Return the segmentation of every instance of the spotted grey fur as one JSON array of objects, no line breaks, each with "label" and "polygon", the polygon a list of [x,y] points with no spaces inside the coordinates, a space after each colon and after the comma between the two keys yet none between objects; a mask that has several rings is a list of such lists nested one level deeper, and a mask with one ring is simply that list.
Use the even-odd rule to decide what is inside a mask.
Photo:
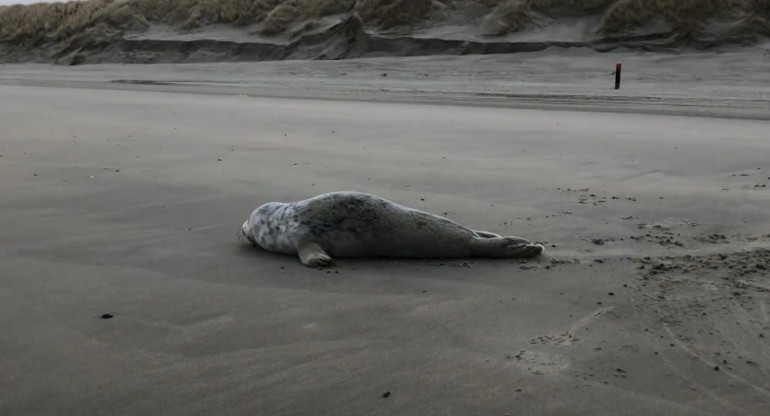
[{"label": "spotted grey fur", "polygon": [[263,205],[253,211],[250,217],[241,227],[240,236],[269,252],[289,254],[298,254],[303,264],[312,267],[330,266],[333,258],[385,257],[395,258],[467,258],[474,257],[497,258],[529,258],[543,254],[544,248],[539,244],[533,244],[522,238],[510,236],[502,236],[489,232],[472,230],[450,220],[433,214],[406,207],[377,196],[358,192],[335,192],[323,194],[306,200],[291,203],[271,202]]}]

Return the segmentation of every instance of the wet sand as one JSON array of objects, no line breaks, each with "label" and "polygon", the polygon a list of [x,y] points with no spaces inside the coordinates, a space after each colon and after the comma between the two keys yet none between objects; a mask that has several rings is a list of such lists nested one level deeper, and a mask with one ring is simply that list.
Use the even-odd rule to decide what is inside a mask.
[{"label": "wet sand", "polygon": [[[13,86],[0,85],[0,332],[0,414],[314,414],[515,414],[760,415],[770,406],[769,347],[770,149],[768,121],[578,111],[487,108],[477,101],[472,106],[233,96],[229,90],[137,91],[163,87],[121,85],[122,91],[98,85]],[[264,202],[296,200],[333,190],[360,190],[448,217],[470,227],[530,238],[547,244],[547,255],[536,261],[440,260],[411,261],[343,260],[327,272],[306,268],[294,257],[268,254],[238,243],[235,231],[253,208]]]}]

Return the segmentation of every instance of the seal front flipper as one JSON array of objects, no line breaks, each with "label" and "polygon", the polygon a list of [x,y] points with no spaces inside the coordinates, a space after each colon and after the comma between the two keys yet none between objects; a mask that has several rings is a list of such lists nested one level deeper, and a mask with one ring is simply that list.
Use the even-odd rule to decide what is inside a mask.
[{"label": "seal front flipper", "polygon": [[297,245],[297,251],[301,262],[308,267],[316,267],[314,268],[331,266],[333,262],[331,257],[321,248],[319,244],[311,240],[302,239]]}]

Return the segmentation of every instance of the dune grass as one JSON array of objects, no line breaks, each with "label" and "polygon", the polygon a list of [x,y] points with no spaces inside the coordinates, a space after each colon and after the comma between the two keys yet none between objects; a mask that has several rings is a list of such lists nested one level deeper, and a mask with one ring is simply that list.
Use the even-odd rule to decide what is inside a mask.
[{"label": "dune grass", "polygon": [[748,0],[745,9],[747,12],[747,20],[749,21],[750,29],[751,30],[770,36],[770,0]]},{"label": "dune grass", "polygon": [[612,6],[604,16],[602,23],[602,31],[608,33],[618,33],[629,27],[637,27],[645,24],[655,19],[661,19],[668,23],[676,34],[680,36],[686,36],[696,34],[704,29],[708,19],[714,18],[735,16],[749,12],[747,8],[750,2],[743,0],[620,0]]},{"label": "dune grass", "polygon": [[476,2],[486,6],[498,22],[498,34],[516,32],[530,25],[536,25],[550,18],[594,15],[601,19],[596,32],[609,34],[625,32],[658,21],[665,21],[680,36],[697,34],[703,30],[710,18],[733,16],[744,21],[757,30],[770,32],[770,0],[90,0],[77,2],[36,4],[23,6],[0,6],[0,38],[27,45],[34,45],[47,40],[59,41],[99,25],[116,30],[140,30],[153,21],[188,28],[214,23],[245,25],[260,23],[265,34],[276,34],[286,31],[293,23],[305,21],[336,13],[351,13],[365,23],[385,28],[416,23],[428,16],[434,7]]},{"label": "dune grass", "polygon": [[632,30],[659,20],[668,24],[678,36],[694,35],[703,31],[709,19],[727,17],[743,18],[761,24],[767,23],[770,6],[770,0],[521,0],[517,1],[503,0],[477,0],[486,6],[496,8],[500,18],[498,34],[518,31],[529,24],[536,24],[543,18],[551,18],[596,15],[601,17],[601,23],[597,29],[599,33],[613,34]]},{"label": "dune grass", "polygon": [[430,11],[433,6],[433,0],[359,0],[355,2],[354,9],[355,13],[365,22],[374,22],[381,27],[387,28],[417,21],[424,17]]}]

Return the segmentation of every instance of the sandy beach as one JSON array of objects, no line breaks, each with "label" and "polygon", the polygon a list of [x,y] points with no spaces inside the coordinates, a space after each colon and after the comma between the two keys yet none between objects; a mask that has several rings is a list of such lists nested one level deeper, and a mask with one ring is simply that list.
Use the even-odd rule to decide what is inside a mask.
[{"label": "sandy beach", "polygon": [[[27,64],[0,67],[0,415],[209,414],[236,415],[519,415],[762,415],[770,405],[770,215],[770,124],[766,58],[756,50],[732,55],[560,55],[544,53],[493,57],[384,58],[346,61],[137,66],[102,65],[62,68]],[[336,189],[364,191],[447,217],[474,228],[527,237],[547,245],[547,255],[534,261],[466,260],[342,260],[331,270],[306,269],[295,257],[269,254],[239,243],[235,233],[253,208],[267,201],[295,201]],[[619,91],[612,90],[610,70],[617,59],[628,63],[628,83]],[[423,83],[414,75],[433,69]],[[753,61],[758,71],[740,70]]]}]

